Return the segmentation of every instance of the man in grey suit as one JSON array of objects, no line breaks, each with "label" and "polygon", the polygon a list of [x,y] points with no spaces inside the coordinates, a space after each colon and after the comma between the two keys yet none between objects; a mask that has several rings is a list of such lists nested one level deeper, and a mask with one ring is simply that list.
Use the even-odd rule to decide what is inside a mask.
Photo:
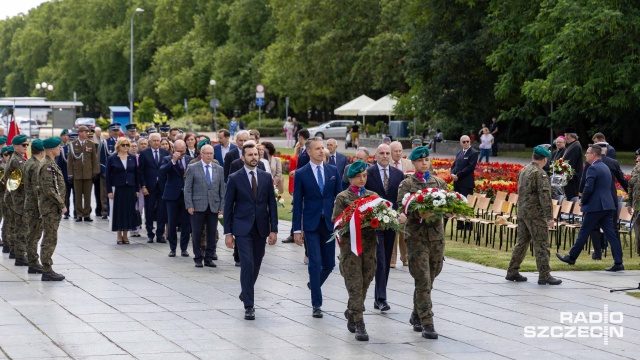
[{"label": "man in grey suit", "polygon": [[[184,191],[185,207],[189,213],[193,239],[200,239],[206,223],[206,247],[204,257],[204,266],[217,267],[213,262],[215,250],[215,237],[218,222],[217,217],[223,210],[223,200],[225,195],[224,172],[222,167],[213,163],[214,153],[213,147],[209,145],[203,145],[200,151],[201,160],[189,165],[185,180]],[[194,262],[196,267],[203,267],[203,259],[200,241],[193,241]]]}]

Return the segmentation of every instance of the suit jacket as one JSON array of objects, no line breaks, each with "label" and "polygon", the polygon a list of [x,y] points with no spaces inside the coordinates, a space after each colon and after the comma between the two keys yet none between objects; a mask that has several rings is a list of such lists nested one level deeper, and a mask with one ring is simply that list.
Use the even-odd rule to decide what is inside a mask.
[{"label": "suit jacket", "polygon": [[68,176],[73,176],[74,178],[79,180],[84,179],[92,179],[93,175],[100,173],[100,168],[94,144],[92,141],[87,139],[82,146],[79,139],[71,142],[68,160]]},{"label": "suit jacket", "polygon": [[[236,159],[232,162],[231,163],[229,167],[229,174],[233,174],[234,173],[243,167],[244,167],[244,163],[242,159],[238,158],[239,159]],[[262,161],[258,161],[258,163],[257,168],[263,171],[266,171],[265,165]]]},{"label": "suit jacket", "polygon": [[224,177],[225,181],[227,181],[229,176],[232,172],[230,172],[231,163],[235,160],[240,158],[240,150],[236,145],[236,147],[230,150],[226,155],[223,160],[223,163],[221,163],[224,169]]},{"label": "suit jacket", "polygon": [[[220,166],[224,167],[225,161],[224,163],[224,159],[222,156],[222,145],[220,144],[215,144],[217,145],[213,146],[214,152],[214,159],[216,159],[220,165]],[[229,152],[238,147],[234,144],[230,143],[230,148]],[[225,178],[228,177],[228,173],[225,177]]]},{"label": "suit jacket", "polygon": [[590,166],[586,172],[585,184],[581,200],[581,209],[582,213],[617,209],[615,205],[610,192],[612,177],[609,169],[602,161],[597,160]]},{"label": "suit jacket", "polygon": [[301,168],[307,164],[310,160],[310,158],[306,150],[306,148],[303,152],[302,149],[298,157],[298,161],[296,170]]},{"label": "suit jacket", "polygon": [[66,184],[71,184],[72,186],[72,182],[69,182],[68,175],[68,167],[69,145],[70,143],[63,145],[60,154],[55,160],[56,164],[60,169],[62,173],[63,178]]},{"label": "suit jacket", "polygon": [[336,162],[334,166],[336,166],[338,173],[339,174],[343,174],[345,168],[347,164],[347,157],[343,154],[340,153],[336,151],[335,156],[335,162]]},{"label": "suit jacket", "polygon": [[271,231],[277,233],[278,229],[278,220],[277,207],[274,187],[270,175],[262,170],[257,169],[258,197],[254,198],[248,176],[244,170],[235,172],[230,175],[227,183],[227,187],[224,199],[224,233],[236,236],[244,236],[249,235],[255,223],[261,238],[266,238]]},{"label": "suit jacket", "polygon": [[162,198],[164,200],[170,200],[174,201],[178,199],[183,191],[184,185],[184,173],[187,168],[187,164],[193,159],[185,154],[183,157],[184,170],[181,170],[178,163],[173,164],[171,155],[164,157],[159,171],[161,176],[167,177]]},{"label": "suit jacket", "polygon": [[99,147],[99,151],[100,173],[104,174],[106,170],[106,165],[108,157],[115,153],[115,146],[117,139],[112,137],[106,138],[108,139],[103,139]]},{"label": "suit jacket", "polygon": [[210,166],[211,186],[207,182],[202,160],[189,164],[184,187],[185,209],[193,208],[198,212],[204,212],[208,206],[213,214],[223,210],[223,202],[225,191],[223,168],[211,162]]},{"label": "suit jacket", "polygon": [[333,229],[333,224],[331,220],[335,197],[342,191],[341,180],[339,175],[335,166],[325,163],[323,164],[324,178],[324,186],[323,193],[321,193],[310,163],[296,170],[294,179],[293,212],[293,231],[301,231],[299,230],[311,231],[316,230],[320,221],[320,215],[324,214],[326,225],[329,229]]},{"label": "suit jacket", "polygon": [[[602,162],[606,165],[609,170],[611,174],[612,178],[610,189],[611,195],[615,205],[618,203],[618,198],[616,184],[616,180],[627,193],[628,191],[628,182],[625,177],[617,161],[603,155],[601,158]],[[580,184],[579,192],[583,193],[586,180],[586,176],[587,170],[591,165],[585,161],[585,167],[582,176]]]},{"label": "suit jacket", "polygon": [[454,174],[458,176],[458,180],[454,184],[454,188],[469,188],[473,189],[475,187],[474,178],[474,170],[475,170],[478,158],[478,151],[473,148],[469,148],[463,157],[463,150],[460,150],[457,154],[451,169],[451,174]]},{"label": "suit jacket", "polygon": [[377,165],[372,165],[367,170],[367,181],[365,185],[365,188],[376,193],[381,197],[389,201],[393,204],[393,208],[397,209],[398,190],[400,183],[404,180],[404,176],[403,172],[389,165],[387,174],[389,179],[388,186],[388,192],[385,194],[384,187],[384,182]]},{"label": "suit jacket", "polygon": [[112,187],[130,186],[135,187],[136,191],[140,188],[139,176],[139,172],[137,160],[135,155],[129,154],[127,157],[127,166],[125,170],[121,160],[116,153],[110,156],[107,161],[105,173],[106,187],[107,193],[112,193]]},{"label": "suit jacket", "polygon": [[616,156],[616,152],[615,148],[608,144],[607,145],[607,152],[606,156],[611,159],[616,160],[617,160]]},{"label": "suit jacket", "polygon": [[159,163],[156,164],[153,153],[153,149],[149,147],[140,153],[139,160],[140,184],[148,189],[155,189],[156,185],[160,183],[160,190],[164,191],[164,185],[160,180],[160,167],[164,158],[171,155],[167,150],[160,148],[158,149]]}]

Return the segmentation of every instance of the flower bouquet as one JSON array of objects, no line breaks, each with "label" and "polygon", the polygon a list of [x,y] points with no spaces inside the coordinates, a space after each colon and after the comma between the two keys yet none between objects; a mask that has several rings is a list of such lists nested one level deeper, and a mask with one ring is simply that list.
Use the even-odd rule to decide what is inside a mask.
[{"label": "flower bouquet", "polygon": [[561,158],[552,162],[550,168],[549,174],[550,174],[551,185],[557,187],[562,187],[566,186],[574,174],[574,170],[569,163]]},{"label": "flower bouquet", "polygon": [[274,189],[277,205],[279,207],[284,208],[285,204],[284,205],[284,200],[280,194],[280,193],[276,185],[274,183]]},{"label": "flower bouquet", "polygon": [[375,195],[364,198],[357,199],[338,216],[334,223],[334,232],[329,242],[335,239],[339,240],[342,235],[350,234],[352,252],[359,256],[362,252],[362,244],[361,231],[365,228],[372,228],[376,230],[386,230],[403,231],[403,226],[398,221],[398,212],[392,208],[392,203]]},{"label": "flower bouquet", "polygon": [[454,214],[460,216],[468,216],[473,215],[474,211],[472,207],[468,205],[467,198],[457,192],[435,188],[427,188],[414,193],[407,193],[403,198],[402,202],[405,214],[416,211],[421,215],[431,213],[434,215],[423,220],[430,222],[436,221],[446,214]]}]

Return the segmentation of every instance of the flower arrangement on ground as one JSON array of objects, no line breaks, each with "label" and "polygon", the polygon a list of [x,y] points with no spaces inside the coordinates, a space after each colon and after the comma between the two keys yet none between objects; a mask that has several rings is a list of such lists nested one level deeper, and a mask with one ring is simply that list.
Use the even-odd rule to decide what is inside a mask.
[{"label": "flower arrangement on ground", "polygon": [[430,222],[436,221],[446,214],[465,216],[473,215],[473,208],[469,206],[466,198],[457,192],[435,188],[427,188],[413,193],[406,193],[402,201],[404,213],[408,215],[411,212],[417,211],[420,215],[429,214],[434,214],[424,219],[425,221]]}]

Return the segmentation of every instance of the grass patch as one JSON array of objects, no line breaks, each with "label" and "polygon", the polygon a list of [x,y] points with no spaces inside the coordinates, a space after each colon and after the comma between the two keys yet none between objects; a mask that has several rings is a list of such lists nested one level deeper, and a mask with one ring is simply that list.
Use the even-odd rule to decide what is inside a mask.
[{"label": "grass patch", "polygon": [[627,292],[626,294],[633,297],[640,298],[640,292]]},{"label": "grass patch", "polygon": [[[289,194],[288,189],[289,179],[289,175],[283,175],[284,183],[284,193],[280,195],[284,198],[284,207],[278,207],[278,219],[283,220],[292,221],[292,196]],[[289,150],[288,148],[284,150]]]}]

